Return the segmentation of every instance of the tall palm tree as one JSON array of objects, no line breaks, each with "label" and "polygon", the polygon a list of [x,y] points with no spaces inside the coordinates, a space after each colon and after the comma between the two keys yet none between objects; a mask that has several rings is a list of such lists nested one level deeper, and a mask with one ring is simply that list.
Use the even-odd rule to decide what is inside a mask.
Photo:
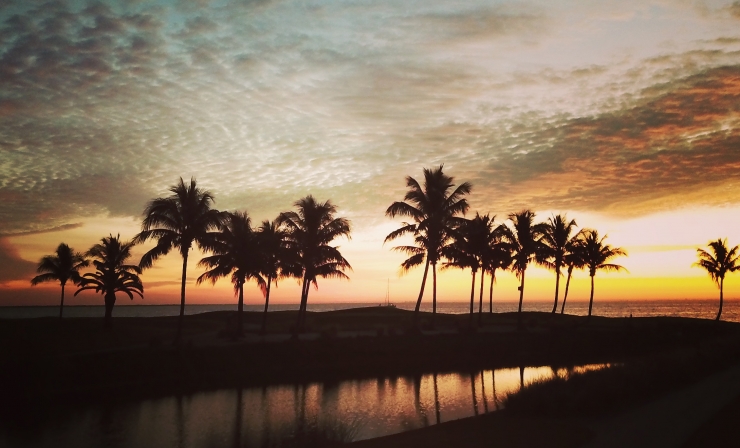
[{"label": "tall palm tree", "polygon": [[60,320],[63,316],[63,311],[66,281],[71,280],[75,285],[79,284],[81,277],[78,271],[85,267],[89,266],[89,261],[85,259],[83,255],[77,252],[64,243],[60,243],[55,252],[55,255],[49,255],[45,256],[41,259],[37,268],[38,275],[31,280],[31,284],[35,286],[40,283],[50,281],[59,281],[61,286],[61,298],[59,314]]},{"label": "tall palm tree", "polygon": [[335,239],[342,236],[350,238],[350,222],[345,218],[334,217],[338,209],[328,200],[323,203],[317,202],[313,196],[309,195],[295,202],[296,211],[282,212],[278,218],[278,225],[283,226],[287,233],[285,241],[288,249],[293,253],[295,260],[301,271],[302,283],[301,302],[298,315],[297,330],[303,330],[309,290],[311,284],[318,288],[317,277],[349,279],[344,270],[352,268],[346,259],[342,256],[337,247],[328,245]]},{"label": "tall palm tree", "polygon": [[738,250],[739,251],[738,245],[728,249],[726,238],[709,242],[711,253],[699,248],[697,250],[699,261],[693,265],[704,268],[719,288],[720,292],[720,299],[719,310],[715,320],[719,321],[721,316],[723,305],[723,286],[725,275],[730,272],[740,269]]},{"label": "tall palm tree", "polygon": [[265,299],[265,304],[262,321],[261,332],[264,333],[266,329],[266,322],[272,283],[274,280],[277,287],[277,279],[284,276],[291,277],[300,277],[302,272],[298,266],[291,259],[291,253],[286,246],[287,233],[279,224],[277,220],[272,221],[264,220],[256,232],[258,248],[261,260],[261,275],[268,280],[263,288],[263,292]]},{"label": "tall palm tree", "polygon": [[503,236],[508,228],[503,223],[494,229],[493,234],[493,238],[487,249],[484,259],[484,265],[486,270],[490,276],[489,299],[489,313],[493,313],[493,287],[496,280],[496,272],[498,269],[505,270],[509,269],[513,262],[513,247]]},{"label": "tall palm tree", "polygon": [[541,241],[547,230],[547,225],[544,223],[534,223],[535,213],[529,210],[524,210],[518,213],[513,213],[508,216],[512,224],[512,228],[503,229],[507,242],[512,245],[513,251],[513,267],[517,274],[520,280],[519,293],[519,304],[518,311],[521,315],[524,293],[525,273],[529,263],[534,261],[540,263],[545,259],[545,247],[542,241]]},{"label": "tall palm tree", "polygon": [[[459,228],[455,229],[453,242],[443,252],[447,261],[442,268],[454,267],[463,269],[470,268],[472,273],[472,279],[470,299],[470,314],[472,319],[474,312],[474,303],[476,274],[479,269],[485,270],[484,261],[493,238],[493,219],[488,215],[482,216],[478,212],[473,219],[465,220]],[[480,278],[479,299],[479,314],[482,313],[484,274],[482,273]]]},{"label": "tall palm tree", "polygon": [[591,289],[588,316],[590,317],[592,313],[592,309],[594,293],[594,278],[598,270],[613,271],[619,271],[625,269],[621,266],[616,264],[608,263],[608,261],[617,256],[626,256],[627,254],[622,248],[613,248],[603,242],[608,237],[599,238],[597,230],[585,230],[583,238],[583,251],[585,266],[588,268],[591,279]]},{"label": "tall palm tree", "polygon": [[573,239],[573,243],[568,252],[564,258],[564,262],[567,267],[567,279],[563,298],[561,308],[561,314],[564,314],[564,310],[566,302],[568,296],[570,280],[571,280],[574,269],[582,269],[586,267],[583,241],[583,233],[579,232],[577,236]]},{"label": "tall palm tree", "polygon": [[125,293],[132,301],[134,293],[143,298],[144,287],[139,277],[141,270],[140,266],[125,264],[131,256],[131,249],[135,243],[131,242],[122,242],[119,235],[115,237],[111,236],[101,238],[101,242],[93,246],[85,255],[93,258],[92,262],[97,271],[93,273],[87,273],[82,276],[79,289],[75,292],[75,296],[85,290],[92,290],[104,296],[105,310],[104,326],[110,329],[112,322],[112,312],[116,299],[116,292]]},{"label": "tall palm tree", "polygon": [[462,224],[464,218],[458,216],[466,213],[469,206],[464,196],[470,193],[472,186],[467,182],[462,183],[453,190],[453,178],[443,173],[443,165],[435,169],[423,169],[424,181],[423,186],[410,176],[406,177],[407,190],[403,202],[397,201],[390,205],[386,211],[386,216],[393,218],[398,216],[409,217],[413,222],[403,222],[401,227],[387,235],[384,242],[388,242],[403,236],[410,235],[414,237],[414,245],[398,246],[392,249],[410,255],[401,265],[401,272],[404,273],[415,267],[425,263],[425,268],[419,294],[415,308],[414,320],[417,321],[430,263],[433,275],[433,317],[436,313],[436,265],[443,255],[441,250],[450,243],[454,229]]},{"label": "tall palm tree", "polygon": [[213,245],[216,231],[220,229],[226,216],[217,210],[211,208],[214,201],[213,194],[196,186],[196,181],[193,177],[187,186],[181,177],[179,183],[170,188],[171,196],[151,200],[146,207],[142,224],[142,230],[134,239],[135,244],[142,243],[151,238],[157,241],[156,246],[143,255],[139,265],[143,269],[150,268],[157,259],[167,254],[173,249],[179,250],[183,260],[181,282],[181,296],[180,311],[175,342],[180,342],[185,305],[185,296],[187,265],[189,252],[194,243],[203,250],[209,250]]},{"label": "tall palm tree", "polygon": [[549,218],[546,224],[546,230],[542,238],[542,241],[545,247],[545,259],[542,264],[555,272],[556,276],[555,295],[552,313],[556,312],[558,303],[560,276],[561,278],[561,270],[565,262],[566,255],[572,250],[578,238],[578,234],[575,233],[576,221],[571,219],[569,222],[565,215],[557,215]]},{"label": "tall palm tree", "polygon": [[211,247],[213,254],[201,259],[198,266],[209,269],[197,278],[197,285],[209,279],[214,285],[217,280],[230,275],[238,301],[237,335],[241,336],[243,328],[243,310],[244,284],[250,279],[255,279],[261,286],[265,282],[260,275],[261,263],[259,256],[258,240],[251,226],[251,220],[246,211],[225,214],[225,222]]}]

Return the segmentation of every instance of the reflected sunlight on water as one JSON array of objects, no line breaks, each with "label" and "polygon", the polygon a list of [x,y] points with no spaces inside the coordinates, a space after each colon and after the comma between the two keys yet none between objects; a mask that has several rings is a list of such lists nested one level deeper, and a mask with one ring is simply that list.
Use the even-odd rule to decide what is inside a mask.
[{"label": "reflected sunlight on water", "polygon": [[[28,427],[0,427],[0,446],[29,447],[99,447],[122,448],[149,446],[190,448],[258,446],[279,446],[286,437],[317,424],[352,427],[354,440],[377,437],[498,410],[504,397],[535,381],[569,374],[565,368],[529,367],[478,371],[470,373],[445,373],[298,385],[288,385],[205,392],[189,395],[146,400],[135,403],[93,406],[82,409],[58,411]],[[601,368],[605,365],[574,366],[571,372]]]}]

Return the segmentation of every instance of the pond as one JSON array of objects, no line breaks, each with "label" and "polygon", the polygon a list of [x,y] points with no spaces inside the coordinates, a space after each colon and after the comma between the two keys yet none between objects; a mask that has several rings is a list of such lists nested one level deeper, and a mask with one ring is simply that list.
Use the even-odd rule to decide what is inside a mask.
[{"label": "pond", "polygon": [[343,381],[334,383],[315,383],[222,390],[145,400],[133,403],[102,404],[53,413],[30,424],[0,427],[0,446],[72,448],[93,447],[128,448],[151,446],[188,448],[232,447],[279,447],[303,434],[320,431],[332,438],[359,440],[395,433],[498,410],[502,408],[502,399],[530,383],[575,371],[598,369],[605,365],[585,365],[566,370],[547,367],[533,367],[486,370],[467,373],[445,373]]}]

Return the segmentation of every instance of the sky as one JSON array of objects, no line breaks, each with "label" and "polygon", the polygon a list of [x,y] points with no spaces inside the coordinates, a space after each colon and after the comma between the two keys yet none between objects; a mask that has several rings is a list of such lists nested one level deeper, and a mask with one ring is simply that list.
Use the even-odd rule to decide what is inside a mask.
[{"label": "sky", "polygon": [[[336,242],[352,266],[350,281],[320,280],[310,302],[381,302],[389,285],[392,301],[416,300],[422,268],[399,277],[401,257],[382,239],[401,224],[384,216],[387,206],[404,197],[406,176],[421,178],[423,168],[440,166],[458,183],[471,182],[470,213],[490,213],[503,223],[510,213],[529,208],[543,221],[559,212],[608,236],[606,242],[629,252],[617,260],[628,272],[596,274],[596,300],[716,298],[718,289],[695,263],[696,249],[719,237],[740,245],[740,1],[577,1],[197,0],[100,2],[11,0],[0,5],[0,305],[58,304],[59,284],[30,287],[38,261],[63,241],[82,253],[109,233],[130,240],[138,231],[147,201],[164,195],[181,178],[196,178],[199,185],[213,193],[219,210],[247,210],[255,223],[274,218],[307,194],[333,202],[352,223],[352,239]],[[180,257],[173,252],[143,274],[146,304],[179,302]],[[229,282],[196,286],[198,253],[189,263],[188,303],[230,303],[235,300]],[[467,300],[471,273],[447,270],[439,275],[439,300]],[[527,271],[526,300],[550,300],[554,293],[555,274],[534,266]],[[301,292],[295,280],[282,280],[273,294],[275,303],[297,303]],[[495,288],[496,301],[518,299],[514,274],[502,273]],[[586,272],[576,272],[568,300],[587,300],[590,284]],[[102,304],[102,296],[86,291],[65,304]],[[740,298],[740,274],[726,281],[726,298]],[[246,286],[246,303],[263,301],[256,285]],[[135,261],[152,245],[135,247]]]}]

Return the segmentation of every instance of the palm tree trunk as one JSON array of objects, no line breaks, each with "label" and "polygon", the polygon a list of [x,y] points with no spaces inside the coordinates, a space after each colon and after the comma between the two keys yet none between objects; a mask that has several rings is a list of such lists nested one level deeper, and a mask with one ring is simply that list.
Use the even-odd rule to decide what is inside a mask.
[{"label": "palm tree trunk", "polygon": [[266,322],[270,296],[271,284],[272,277],[268,276],[268,282],[266,292],[265,302],[265,306],[263,314],[261,330],[261,333],[265,333],[266,329]]},{"label": "palm tree trunk", "polygon": [[306,301],[307,291],[307,287],[308,283],[306,274],[304,274],[303,279],[302,286],[302,290],[299,309],[297,322],[296,325],[296,331],[299,332],[302,330],[304,309]]},{"label": "palm tree trunk", "polygon": [[65,294],[65,282],[61,283],[61,301],[60,305],[59,318],[62,319],[63,315],[64,298]]},{"label": "palm tree trunk", "polygon": [[715,320],[719,321],[721,316],[723,305],[723,285],[724,277],[720,278],[720,299],[719,310]]},{"label": "palm tree trunk", "polygon": [[566,284],[563,301],[562,302],[561,310],[561,314],[564,314],[564,310],[568,293],[570,280],[571,280],[573,270],[573,266],[569,266],[568,270],[568,274]]},{"label": "palm tree trunk", "polygon": [[239,288],[238,307],[237,328],[236,332],[237,336],[242,336],[243,332],[243,286],[244,282],[239,280]]},{"label": "palm tree trunk", "polygon": [[519,304],[517,316],[517,323],[520,330],[522,329],[522,308],[523,304],[524,286],[525,276],[526,270],[526,266],[522,271],[521,276],[521,280],[519,288],[520,296],[519,300]]},{"label": "palm tree trunk", "polygon": [[491,272],[491,278],[489,294],[489,313],[493,314],[493,304],[492,300],[493,294],[493,288],[495,280],[495,270],[494,268]]},{"label": "palm tree trunk", "polygon": [[591,285],[590,300],[589,304],[588,317],[590,317],[592,313],[592,309],[594,293],[594,279],[595,275],[591,275]]},{"label": "palm tree trunk", "polygon": [[177,327],[176,333],[175,344],[181,342],[183,321],[184,317],[185,301],[186,277],[187,270],[188,250],[183,251],[183,262],[181,284],[181,299],[180,310]]},{"label": "palm tree trunk", "polygon": [[436,262],[432,264],[433,278],[433,307],[432,322],[432,326],[434,326],[436,314],[437,298],[437,285],[436,266]]},{"label": "palm tree trunk", "polygon": [[518,313],[522,312],[523,299],[524,293],[524,286],[526,267],[525,268],[521,274],[521,280],[519,290],[520,294],[519,301]]},{"label": "palm tree trunk", "polygon": [[556,285],[555,294],[554,305],[552,310],[552,314],[555,314],[557,309],[558,301],[559,289],[560,271],[560,267],[561,266],[557,265],[555,270],[556,274]]},{"label": "palm tree trunk", "polygon": [[474,293],[476,274],[476,270],[472,270],[472,280],[470,298],[470,305],[469,309],[471,317],[471,319],[474,312]]},{"label": "palm tree trunk", "polygon": [[485,275],[485,269],[481,269],[481,275],[479,291],[479,316],[478,321],[480,324],[482,317],[483,295],[483,291]]},{"label": "palm tree trunk", "polygon": [[416,304],[413,317],[413,324],[415,328],[417,326],[419,313],[424,291],[427,278],[430,261],[428,257],[427,257],[419,295]]},{"label": "palm tree trunk", "polygon": [[104,298],[105,306],[104,328],[109,329],[112,327],[112,312],[113,308],[116,299],[114,294],[107,293]]}]

